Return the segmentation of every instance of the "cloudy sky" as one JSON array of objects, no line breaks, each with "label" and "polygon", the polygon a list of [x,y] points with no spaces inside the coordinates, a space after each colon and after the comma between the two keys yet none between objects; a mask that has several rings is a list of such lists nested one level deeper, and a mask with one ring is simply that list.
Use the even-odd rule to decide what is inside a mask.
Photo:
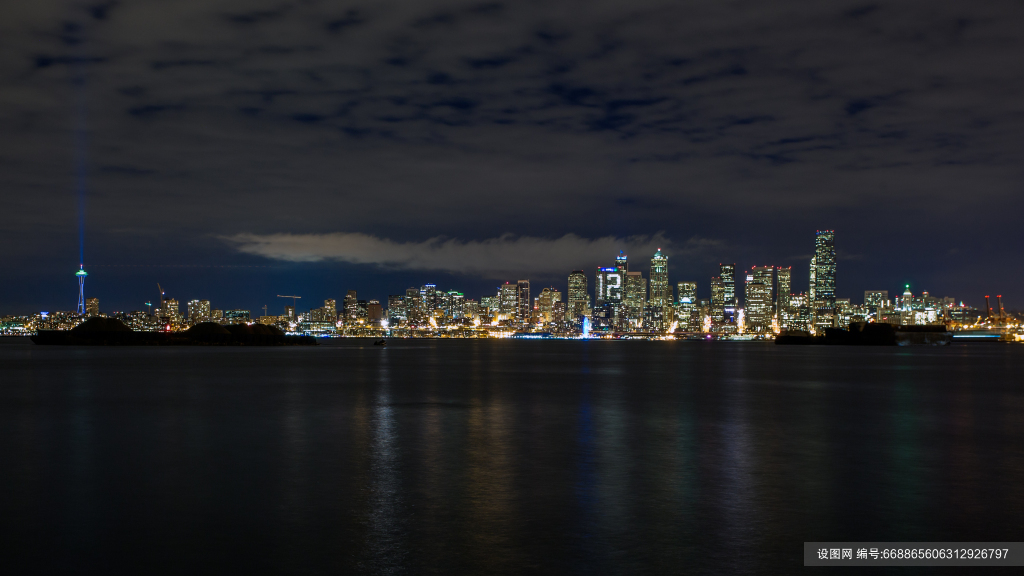
[{"label": "cloudy sky", "polygon": [[864,289],[898,290],[903,284],[979,304],[985,294],[1002,293],[1012,307],[1024,303],[1021,210],[1024,204],[1024,3],[909,1],[895,3],[755,1],[520,1],[515,2],[142,0],[98,3],[43,0],[0,4],[0,266],[0,314],[73,308],[78,291],[73,274],[79,260],[79,190],[84,190],[84,252],[90,291],[104,310],[139,308],[156,296],[157,281],[177,299],[209,298],[217,308],[280,309],[278,294],[301,294],[306,308],[355,288],[361,297],[378,298],[430,281],[478,299],[502,281],[525,278],[564,287],[569,270],[608,264],[620,248],[642,262],[659,246],[670,256],[670,279],[698,281],[703,297],[718,263],[794,266],[794,289],[804,290],[815,229],[836,229],[839,296],[860,301]]}]

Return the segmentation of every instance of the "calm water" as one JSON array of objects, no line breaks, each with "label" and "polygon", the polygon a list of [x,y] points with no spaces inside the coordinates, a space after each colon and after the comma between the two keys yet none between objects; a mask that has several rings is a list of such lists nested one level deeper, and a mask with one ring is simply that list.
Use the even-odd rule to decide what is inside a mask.
[{"label": "calm water", "polygon": [[18,573],[250,573],[491,574],[777,573],[802,571],[802,543],[806,540],[958,541],[1024,539],[1024,345],[962,345],[945,348],[780,347],[750,343],[469,341],[399,341],[385,349],[350,340],[311,348],[39,348],[24,340],[0,340],[0,539],[4,566],[22,565]]}]

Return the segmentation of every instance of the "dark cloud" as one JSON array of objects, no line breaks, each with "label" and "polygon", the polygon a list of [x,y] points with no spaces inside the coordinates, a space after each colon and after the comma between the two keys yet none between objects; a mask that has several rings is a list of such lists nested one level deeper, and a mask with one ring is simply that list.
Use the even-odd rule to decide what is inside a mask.
[{"label": "dark cloud", "polygon": [[[361,233],[408,243],[441,235],[475,242],[511,233],[519,237],[625,238],[665,230],[665,239],[712,238],[722,257],[763,262],[805,252],[814,228],[835,227],[846,249],[865,258],[848,264],[876,284],[907,269],[961,291],[1023,246],[1012,217],[1022,206],[1024,7],[1011,1],[866,3],[609,1],[512,3],[383,0],[366,4],[257,0],[106,3],[59,6],[25,2],[0,6],[0,126],[7,137],[0,144],[3,213],[16,215],[3,241],[11,241],[27,229],[53,239],[8,255],[7,269],[67,248],[63,227],[72,221],[76,130],[86,130],[91,247],[109,246],[111,259],[181,249],[183,258],[237,258],[229,246],[209,238],[238,235]],[[958,261],[956,276],[931,256],[951,247],[979,252],[978,264]],[[146,229],[153,244],[126,241],[111,230]],[[697,256],[678,256],[697,279],[708,274]],[[918,256],[892,248],[906,238],[938,239],[911,243]]]}]

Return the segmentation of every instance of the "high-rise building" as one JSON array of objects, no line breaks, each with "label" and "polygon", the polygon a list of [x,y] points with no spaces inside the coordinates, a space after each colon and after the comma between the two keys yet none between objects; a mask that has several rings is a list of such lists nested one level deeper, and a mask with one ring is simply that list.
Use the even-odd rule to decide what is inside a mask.
[{"label": "high-rise building", "polygon": [[529,280],[520,280],[517,282],[518,296],[518,316],[519,322],[524,324],[532,322],[533,303],[530,297],[530,284]]},{"label": "high-rise building", "polygon": [[616,258],[616,267],[624,274],[628,271],[628,267],[627,256],[621,250],[620,253]]},{"label": "high-rise building", "polygon": [[423,298],[420,289],[411,287],[406,290],[404,300],[406,317],[407,321],[410,326],[424,326],[428,324],[427,314],[423,302]]},{"label": "high-rise building", "polygon": [[726,294],[726,286],[721,277],[712,277],[711,282],[710,316],[713,330],[720,330],[726,322],[725,309],[727,299]]},{"label": "high-rise building", "polygon": [[643,322],[647,291],[647,282],[640,271],[635,272],[626,272],[625,281],[623,289],[622,308],[623,312],[621,316],[623,322],[619,329],[634,330],[639,329]]},{"label": "high-rise building", "polygon": [[387,316],[390,326],[397,327],[407,319],[405,307],[405,298],[401,295],[389,295],[388,300]]},{"label": "high-rise building", "polygon": [[165,299],[162,308],[162,315],[165,316],[173,321],[179,318],[179,304],[176,299],[170,298],[172,299]]},{"label": "high-rise building", "polygon": [[348,290],[344,299],[344,314],[346,323],[354,321],[358,318],[358,303],[357,292],[354,290]]},{"label": "high-rise building", "polygon": [[746,332],[750,333],[765,334],[772,332],[772,302],[773,266],[756,266],[747,274],[745,289],[745,318]]},{"label": "high-rise building", "polygon": [[835,325],[836,305],[836,262],[833,230],[820,230],[816,232],[814,263],[815,272],[814,279],[814,295],[815,327],[830,327]]},{"label": "high-rise building", "polygon": [[193,300],[188,302],[188,313],[189,321],[194,323],[205,322],[209,321],[211,318],[211,309],[209,300]]},{"label": "high-rise building", "polygon": [[383,313],[381,303],[377,300],[369,300],[367,303],[367,314],[366,318],[368,323],[379,325],[381,320],[383,319]]},{"label": "high-rise building", "polygon": [[617,267],[598,267],[595,282],[595,306],[599,306],[607,303],[617,303],[621,301],[622,297],[623,279],[624,273]]},{"label": "high-rise building", "polygon": [[697,286],[695,282],[677,282],[677,298],[675,318],[677,322],[677,329],[685,331],[700,331],[699,305],[697,298]]},{"label": "high-rise building", "polygon": [[85,314],[88,316],[99,316],[99,302],[98,298],[93,297],[85,299]]},{"label": "high-rise building", "polygon": [[435,310],[439,309],[443,309],[443,305],[441,295],[437,289],[436,285],[427,283],[420,288],[421,304],[427,316],[433,316]]},{"label": "high-rise building", "polygon": [[479,306],[480,308],[480,312],[484,314],[491,315],[496,314],[500,312],[500,287],[498,294],[494,296],[485,296],[481,297]]},{"label": "high-rise building", "polygon": [[568,284],[566,314],[567,319],[574,321],[578,321],[582,317],[590,315],[590,299],[588,291],[587,280],[585,274],[582,270],[575,270],[568,276]]},{"label": "high-rise building", "polygon": [[464,293],[455,291],[448,291],[445,295],[444,303],[445,307],[445,315],[453,319],[464,318],[464,304],[465,302]]},{"label": "high-rise building", "polygon": [[650,296],[649,301],[651,306],[660,307],[669,306],[672,302],[672,292],[668,277],[668,268],[667,257],[663,254],[659,248],[651,259],[650,280]]},{"label": "high-rise building", "polygon": [[776,307],[776,312],[781,315],[785,311],[789,309],[791,305],[790,301],[792,288],[791,283],[791,277],[792,267],[783,267],[779,266],[776,271],[777,292]]},{"label": "high-rise building", "polygon": [[499,287],[499,313],[507,319],[514,319],[518,318],[519,306],[519,298],[518,285],[507,282]]},{"label": "high-rise building", "polygon": [[724,318],[726,323],[734,323],[736,320],[736,312],[738,304],[735,287],[735,272],[736,266],[734,262],[733,264],[720,264],[720,277],[724,287],[724,299],[723,308]]},{"label": "high-rise building", "polygon": [[326,313],[332,321],[337,319],[337,311],[336,300],[332,299],[328,299],[324,301],[324,308]]},{"label": "high-rise building", "polygon": [[561,292],[554,287],[544,287],[537,299],[537,305],[538,321],[542,323],[550,323],[554,321],[555,305],[561,301]]}]

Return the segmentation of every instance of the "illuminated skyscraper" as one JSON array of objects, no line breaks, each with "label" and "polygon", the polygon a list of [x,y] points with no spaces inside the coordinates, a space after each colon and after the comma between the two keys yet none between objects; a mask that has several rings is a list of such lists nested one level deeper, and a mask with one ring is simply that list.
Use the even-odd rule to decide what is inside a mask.
[{"label": "illuminated skyscraper", "polygon": [[600,306],[607,303],[619,303],[622,299],[623,276],[626,274],[616,267],[601,267],[597,269],[595,285],[595,306]]},{"label": "illuminated skyscraper", "polygon": [[354,321],[358,318],[358,303],[357,292],[354,290],[348,290],[344,299],[344,314],[346,323]]},{"label": "illuminated skyscraper", "polygon": [[588,291],[587,280],[585,274],[582,270],[576,270],[571,273],[568,278],[568,285],[566,315],[569,320],[576,321],[585,316],[589,316],[590,312],[590,299]]},{"label": "illuminated skyscraper", "polygon": [[792,267],[780,267],[777,268],[776,277],[777,287],[776,312],[780,314],[789,309],[791,305],[790,299],[791,297],[791,277]]},{"label": "illuminated skyscraper", "polygon": [[550,323],[554,321],[555,305],[561,301],[561,292],[553,287],[544,287],[537,299],[537,303],[538,321],[542,323]]},{"label": "illuminated skyscraper", "polygon": [[711,282],[711,290],[710,315],[713,329],[718,330],[725,324],[726,286],[721,277],[712,277]]},{"label": "illuminated skyscraper", "polygon": [[337,319],[337,311],[336,300],[332,299],[328,299],[324,301],[324,308],[325,312],[332,322]]},{"label": "illuminated skyscraper", "polygon": [[411,287],[406,290],[404,301],[404,305],[407,322],[411,326],[424,326],[428,323],[427,316],[420,289]]},{"label": "illuminated skyscraper", "polygon": [[405,298],[401,295],[389,295],[386,315],[390,325],[393,327],[397,327],[403,323],[406,319],[405,303],[404,302]]},{"label": "illuminated skyscraper", "polygon": [[834,236],[834,230],[818,230],[816,236],[814,262],[814,292],[815,326],[820,327],[830,327],[835,324],[836,302],[836,266]]},{"label": "illuminated skyscraper", "polygon": [[745,290],[746,332],[764,334],[770,333],[772,329],[772,295],[773,267],[767,266],[755,266],[747,276]]},{"label": "illuminated skyscraper", "polygon": [[672,293],[668,278],[668,270],[667,257],[661,253],[660,247],[651,259],[650,280],[650,296],[649,301],[651,306],[660,307],[669,306],[672,302]]},{"label": "illuminated skyscraper", "polygon": [[174,321],[179,318],[179,304],[177,300],[172,298],[173,299],[165,299],[163,304],[162,311],[163,315]]},{"label": "illuminated skyscraper", "polygon": [[624,322],[619,328],[628,330],[637,329],[641,326],[644,315],[644,308],[646,303],[647,283],[641,272],[626,272],[622,301],[623,309],[622,318]]},{"label": "illuminated skyscraper", "polygon": [[376,326],[380,325],[381,320],[383,320],[383,312],[381,304],[378,300],[369,300],[366,305],[367,313],[366,319],[368,323]]},{"label": "illuminated skyscraper", "polygon": [[720,264],[720,276],[724,289],[723,315],[726,323],[733,323],[736,319],[736,310],[738,305],[735,288],[735,264]]},{"label": "illuminated skyscraper", "polygon": [[98,298],[87,298],[85,308],[87,316],[99,316],[99,302]]},{"label": "illuminated skyscraper", "polygon": [[624,274],[628,271],[627,254],[626,256],[621,250],[620,253],[616,258],[616,267]]},{"label": "illuminated skyscraper", "polygon": [[696,293],[697,287],[696,282],[677,282],[677,300],[675,318],[678,323],[677,329],[685,331],[699,331],[700,329],[699,306]]},{"label": "illuminated skyscraper", "polygon": [[517,284],[518,294],[518,310],[517,315],[520,323],[526,324],[532,322],[533,303],[530,297],[530,284],[529,280],[519,280]]},{"label": "illuminated skyscraper", "polygon": [[519,298],[518,289],[518,285],[507,282],[499,288],[499,313],[503,315],[508,319],[514,319],[518,317]]},{"label": "illuminated skyscraper", "polygon": [[189,321],[193,323],[206,322],[210,320],[211,316],[210,300],[200,300],[196,299],[188,302],[188,313]]}]

